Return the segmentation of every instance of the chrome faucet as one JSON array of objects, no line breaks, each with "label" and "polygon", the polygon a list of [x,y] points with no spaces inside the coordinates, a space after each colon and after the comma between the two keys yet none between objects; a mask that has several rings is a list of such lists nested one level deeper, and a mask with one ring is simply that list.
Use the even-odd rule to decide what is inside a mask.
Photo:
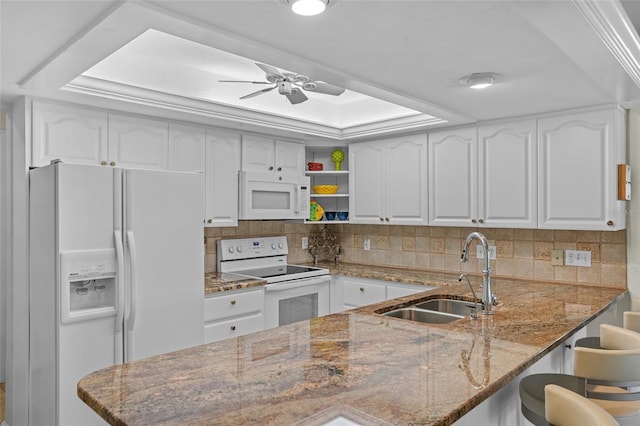
[{"label": "chrome faucet", "polygon": [[491,273],[489,253],[489,245],[488,241],[484,235],[478,232],[471,232],[466,238],[463,251],[462,250],[461,260],[463,263],[468,261],[470,245],[473,239],[477,239],[483,247],[484,251],[484,265],[482,273],[483,275],[482,298],[483,307],[481,312],[485,315],[493,315],[492,307],[498,302],[496,296],[492,293],[491,284]]},{"label": "chrome faucet", "polygon": [[474,310],[470,315],[470,319],[477,319],[478,307],[477,301],[477,297],[469,278],[467,274],[461,274],[458,279],[460,283],[464,277],[465,278],[472,293],[473,297],[474,306]]}]

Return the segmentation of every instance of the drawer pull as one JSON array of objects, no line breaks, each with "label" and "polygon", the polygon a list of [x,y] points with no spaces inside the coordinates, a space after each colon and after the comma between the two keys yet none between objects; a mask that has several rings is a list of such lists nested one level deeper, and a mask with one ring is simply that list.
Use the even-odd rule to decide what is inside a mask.
[{"label": "drawer pull", "polygon": [[235,305],[236,304],[236,300],[232,300],[230,301],[231,305]]},{"label": "drawer pull", "polygon": [[236,330],[236,326],[234,325],[230,327],[231,331],[235,331]]},{"label": "drawer pull", "polygon": [[364,288],[362,287],[360,287],[360,291],[363,292],[364,292]]}]

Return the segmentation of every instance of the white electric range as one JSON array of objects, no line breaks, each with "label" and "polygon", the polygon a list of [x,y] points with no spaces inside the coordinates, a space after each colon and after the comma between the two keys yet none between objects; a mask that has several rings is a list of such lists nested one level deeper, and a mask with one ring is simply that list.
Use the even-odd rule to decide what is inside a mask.
[{"label": "white electric range", "polygon": [[267,329],[328,314],[330,313],[330,273],[327,268],[287,264],[288,246],[286,236],[269,237],[219,240],[217,244],[217,264],[219,272],[228,273],[265,280],[265,328]]}]

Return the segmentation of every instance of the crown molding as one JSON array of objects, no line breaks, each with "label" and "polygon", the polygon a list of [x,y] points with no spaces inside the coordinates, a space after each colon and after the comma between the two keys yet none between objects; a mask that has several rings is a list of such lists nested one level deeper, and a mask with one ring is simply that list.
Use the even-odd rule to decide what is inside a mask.
[{"label": "crown molding", "polygon": [[574,5],[583,15],[635,84],[640,88],[640,64],[636,58],[640,58],[640,38],[619,1],[615,0],[608,1],[594,0],[572,0]]}]

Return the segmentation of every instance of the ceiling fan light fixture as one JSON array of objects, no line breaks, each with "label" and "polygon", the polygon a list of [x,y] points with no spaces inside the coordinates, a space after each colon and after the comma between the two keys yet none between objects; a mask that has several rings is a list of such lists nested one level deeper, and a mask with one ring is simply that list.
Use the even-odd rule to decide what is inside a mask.
[{"label": "ceiling fan light fixture", "polygon": [[463,77],[460,79],[460,83],[473,89],[483,89],[491,86],[499,80],[500,75],[495,73],[474,73]]},{"label": "ceiling fan light fixture", "polygon": [[328,6],[329,0],[289,0],[290,5],[293,12],[299,15],[304,16],[314,16],[323,13],[327,6]]}]

